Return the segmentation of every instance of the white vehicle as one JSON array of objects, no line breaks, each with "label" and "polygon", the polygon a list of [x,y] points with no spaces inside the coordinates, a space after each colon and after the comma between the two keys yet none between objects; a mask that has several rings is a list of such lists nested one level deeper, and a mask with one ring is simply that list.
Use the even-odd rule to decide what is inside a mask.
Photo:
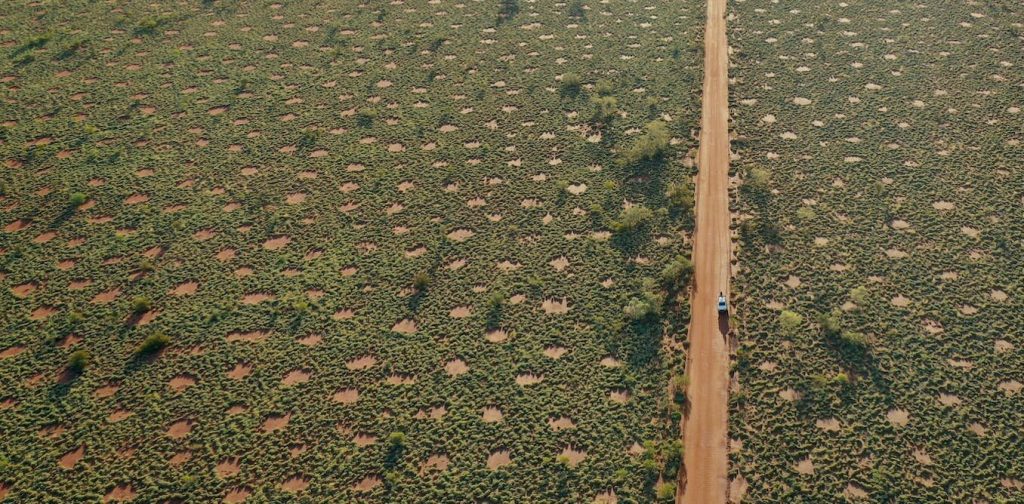
[{"label": "white vehicle", "polygon": [[728,308],[726,299],[723,293],[720,291],[718,298],[717,305],[717,309],[719,314],[728,314]]}]

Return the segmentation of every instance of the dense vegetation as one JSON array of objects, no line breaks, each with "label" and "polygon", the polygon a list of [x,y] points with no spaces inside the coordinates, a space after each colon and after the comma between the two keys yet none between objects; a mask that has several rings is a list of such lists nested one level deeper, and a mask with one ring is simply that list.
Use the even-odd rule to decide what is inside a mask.
[{"label": "dense vegetation", "polygon": [[120,500],[371,502],[582,502],[601,498],[632,502],[671,498],[682,449],[678,441],[689,251],[693,132],[699,113],[699,69],[703,4],[689,1],[455,3],[419,0],[367,4],[345,1],[68,2],[10,4],[0,15],[0,428],[0,495],[21,502]]},{"label": "dense vegetation", "polygon": [[1024,66],[1022,13],[1020,2],[887,2],[870,0],[772,2],[736,1],[732,6],[734,148],[740,159],[733,167],[744,183],[738,192],[739,264],[737,283],[741,342],[734,369],[740,379],[731,401],[733,497],[752,502],[840,502],[845,498],[884,502],[1019,502],[1024,499],[1024,393],[1024,341],[1020,329],[1024,307],[1022,228],[1024,186],[1022,121]]}]

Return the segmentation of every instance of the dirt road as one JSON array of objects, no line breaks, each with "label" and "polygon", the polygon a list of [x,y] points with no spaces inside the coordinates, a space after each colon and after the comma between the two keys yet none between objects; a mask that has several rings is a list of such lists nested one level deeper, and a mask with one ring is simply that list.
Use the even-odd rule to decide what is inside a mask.
[{"label": "dirt road", "polygon": [[718,292],[729,293],[731,247],[728,189],[729,148],[728,125],[728,48],[725,28],[726,0],[708,0],[706,25],[702,117],[699,152],[699,172],[696,188],[696,226],[693,245],[694,249],[695,286],[691,301],[690,343],[687,361],[687,372],[690,381],[687,389],[688,411],[683,421],[685,451],[684,466],[676,496],[677,503],[696,504],[718,504],[726,502],[728,471],[727,445],[729,364],[727,340],[728,320],[718,316],[716,305]]}]

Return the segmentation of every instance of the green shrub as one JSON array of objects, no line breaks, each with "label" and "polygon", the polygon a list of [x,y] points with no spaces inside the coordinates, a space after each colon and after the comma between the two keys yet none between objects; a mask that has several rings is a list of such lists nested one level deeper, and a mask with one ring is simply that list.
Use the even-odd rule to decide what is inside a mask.
[{"label": "green shrub", "polygon": [[859,286],[849,291],[849,295],[850,299],[859,305],[863,305],[867,302],[870,291],[864,286]]},{"label": "green shrub", "polygon": [[639,299],[634,296],[623,309],[624,315],[629,319],[635,321],[641,320],[657,312],[654,306],[646,300]]},{"label": "green shrub", "polygon": [[413,277],[412,284],[414,288],[420,291],[426,290],[431,284],[432,280],[429,274],[421,271],[416,273]]},{"label": "green shrub", "polygon": [[519,5],[517,0],[500,0],[497,24],[501,24],[510,20],[519,12]]},{"label": "green shrub", "polygon": [[69,355],[67,369],[75,373],[80,373],[84,371],[91,359],[91,354],[86,350],[78,350]]},{"label": "green shrub", "polygon": [[611,225],[612,230],[616,232],[630,232],[650,222],[654,216],[654,212],[650,209],[640,205],[636,205],[622,210],[617,220],[613,221]]},{"label": "green shrub", "polygon": [[672,206],[681,208],[691,213],[695,202],[694,188],[692,184],[686,181],[680,182],[670,182],[667,187],[665,195],[669,202]]},{"label": "green shrub", "polygon": [[817,321],[824,333],[831,336],[839,333],[842,329],[842,323],[840,318],[842,314],[842,310],[836,309],[829,313],[818,314]]},{"label": "green shrub", "polygon": [[797,218],[804,221],[813,220],[816,216],[816,212],[811,208],[807,206],[801,206],[796,213]]},{"label": "green shrub", "polygon": [[569,17],[574,19],[581,20],[585,20],[586,16],[586,12],[582,0],[572,0],[569,5],[567,13]]},{"label": "green shrub", "polygon": [[582,78],[578,74],[571,72],[562,74],[560,81],[561,90],[563,94],[575,94],[579,92],[583,82]]},{"label": "green shrub", "polygon": [[673,502],[676,494],[676,484],[673,482],[664,482],[657,486],[656,491],[658,500],[664,502]]},{"label": "green shrub", "polygon": [[133,313],[137,315],[148,312],[152,309],[152,301],[148,297],[144,296],[136,296],[132,301],[131,305]]},{"label": "green shrub", "polygon": [[747,176],[743,183],[744,185],[753,189],[761,191],[766,190],[770,181],[770,172],[766,169],[758,167],[754,167],[747,172]]},{"label": "green shrub", "polygon": [[618,111],[618,100],[612,96],[592,96],[589,101],[596,107],[592,116],[592,122],[607,123],[617,115]]},{"label": "green shrub", "polygon": [[362,108],[358,111],[356,121],[359,126],[366,128],[372,126],[374,121],[378,118],[379,114],[376,109],[370,108]]},{"label": "green shrub", "polygon": [[863,333],[851,331],[842,331],[840,334],[840,340],[842,344],[848,348],[855,350],[862,350],[868,346],[868,342],[867,338]]},{"label": "green shrub", "polygon": [[649,123],[645,126],[645,133],[634,141],[633,145],[622,154],[620,161],[623,165],[630,166],[643,161],[652,160],[662,156],[668,151],[671,135],[664,121],[656,120]]},{"label": "green shrub", "polygon": [[77,207],[85,203],[88,198],[86,194],[81,192],[74,192],[69,197],[69,204],[72,206]]},{"label": "green shrub", "polygon": [[797,313],[787,310],[783,310],[779,316],[779,322],[784,332],[790,333],[800,326],[803,322],[803,317]]},{"label": "green shrub", "polygon": [[167,347],[170,343],[170,338],[164,332],[157,332],[147,337],[141,344],[137,350],[137,355],[142,356],[146,356],[154,354]]},{"label": "green shrub", "polygon": [[683,255],[677,256],[664,267],[661,272],[661,278],[663,282],[671,287],[675,287],[688,282],[693,270],[693,265],[691,261]]}]

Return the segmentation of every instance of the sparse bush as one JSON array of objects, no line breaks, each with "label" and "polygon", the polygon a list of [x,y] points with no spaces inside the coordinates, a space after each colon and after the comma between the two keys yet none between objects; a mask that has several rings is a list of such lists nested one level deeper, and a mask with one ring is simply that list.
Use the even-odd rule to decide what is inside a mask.
[{"label": "sparse bush", "polygon": [[615,91],[614,84],[611,80],[605,79],[598,79],[595,83],[594,87],[594,91],[597,95],[601,96],[605,96],[610,95]]}]

